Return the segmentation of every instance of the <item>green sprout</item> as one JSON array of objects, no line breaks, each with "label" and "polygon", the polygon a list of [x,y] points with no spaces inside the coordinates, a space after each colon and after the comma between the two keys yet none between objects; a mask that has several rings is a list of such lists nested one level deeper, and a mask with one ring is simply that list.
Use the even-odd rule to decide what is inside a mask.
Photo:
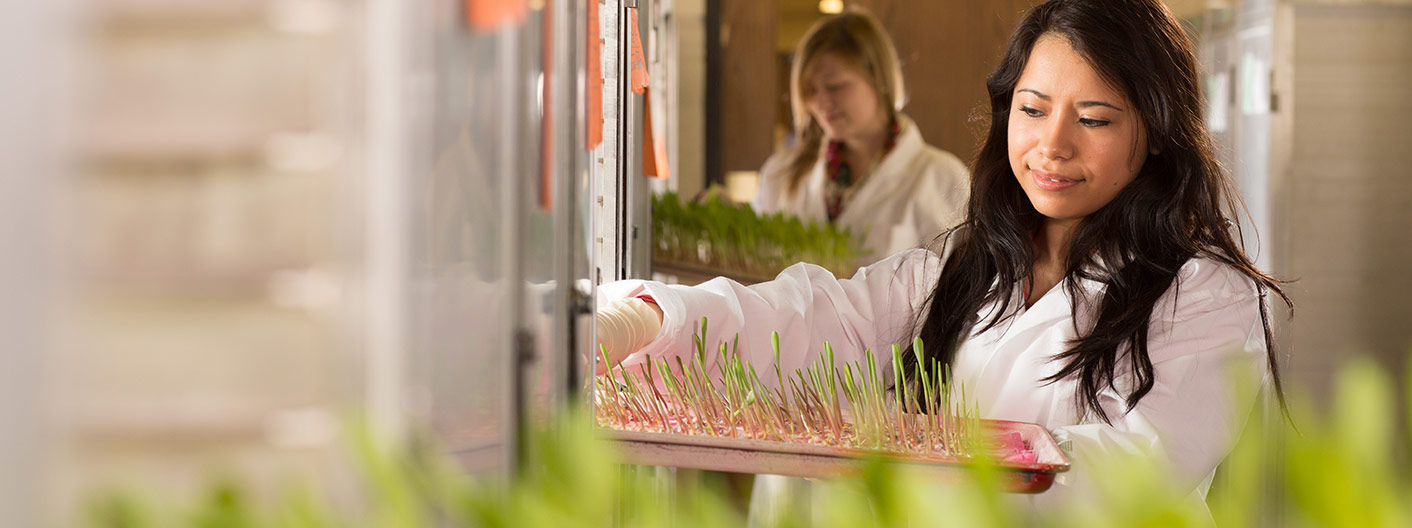
[{"label": "green sprout", "polygon": [[833,345],[825,341],[815,361],[788,374],[781,364],[781,345],[778,331],[771,334],[774,375],[762,380],[755,366],[741,356],[739,335],[710,347],[707,338],[708,321],[702,317],[692,341],[694,353],[669,361],[648,357],[634,368],[614,366],[595,385],[596,418],[600,426],[616,429],[811,444],[897,454],[960,460],[987,455],[978,411],[961,383],[952,383],[949,373],[934,361],[927,363],[920,339],[913,342],[913,352],[918,360],[909,384],[903,365],[901,346],[892,346],[893,387],[886,383],[872,350],[865,350],[861,360],[839,366]]},{"label": "green sprout", "polygon": [[658,263],[703,267],[738,276],[771,277],[798,261],[818,264],[839,276],[847,276],[856,270],[856,260],[866,252],[860,248],[860,241],[848,230],[826,223],[813,222],[805,223],[797,217],[783,214],[759,215],[749,206],[727,204],[713,188],[703,200],[683,203],[675,193],[670,191],[653,196],[653,259]]}]

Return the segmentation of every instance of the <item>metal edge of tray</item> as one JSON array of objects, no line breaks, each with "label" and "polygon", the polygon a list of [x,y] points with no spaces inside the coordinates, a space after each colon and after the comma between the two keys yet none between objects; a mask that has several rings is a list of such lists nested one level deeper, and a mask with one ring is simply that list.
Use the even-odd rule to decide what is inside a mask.
[{"label": "metal edge of tray", "polygon": [[[761,473],[814,478],[826,478],[856,474],[864,457],[879,457],[945,480],[960,477],[968,464],[953,458],[900,455],[876,451],[771,441],[604,429],[627,463],[742,473]],[[1069,462],[1047,431],[1042,427],[1031,423],[985,420],[985,427],[998,432],[1018,432],[1036,454],[1037,461],[1032,463],[1001,461],[997,463],[1007,476],[1004,483],[1006,491],[1021,493],[1039,493],[1049,489],[1057,473],[1069,470]]]}]

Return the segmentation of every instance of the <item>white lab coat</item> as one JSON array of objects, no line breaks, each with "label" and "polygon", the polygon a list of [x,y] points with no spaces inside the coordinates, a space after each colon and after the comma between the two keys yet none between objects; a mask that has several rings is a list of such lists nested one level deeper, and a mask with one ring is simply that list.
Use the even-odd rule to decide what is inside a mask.
[{"label": "white lab coat", "polygon": [[[1012,318],[963,342],[953,363],[953,376],[967,386],[983,418],[1032,422],[1046,427],[1073,458],[1074,469],[1061,475],[1053,489],[1034,498],[1041,505],[1085,492],[1084,459],[1119,450],[1169,460],[1174,484],[1191,492],[1190,503],[1200,509],[1215,468],[1232,448],[1267,374],[1258,296],[1251,281],[1229,266],[1207,258],[1193,258],[1180,269],[1177,282],[1154,307],[1149,337],[1149,354],[1155,370],[1155,386],[1130,412],[1123,401],[1132,380],[1121,374],[1115,383],[1122,391],[1102,390],[1100,400],[1113,424],[1078,416],[1073,379],[1047,384],[1041,380],[1057,371],[1062,363],[1049,360],[1077,335],[1069,295],[1061,283],[1026,310],[1020,289],[1015,287]],[[647,355],[659,358],[690,352],[693,334],[702,315],[709,319],[707,343],[729,342],[738,333],[740,353],[761,371],[768,371],[773,360],[769,333],[781,333],[781,366],[787,373],[816,359],[824,341],[832,344],[838,365],[861,358],[865,349],[874,350],[881,372],[891,374],[891,344],[911,341],[914,323],[939,275],[940,259],[930,251],[918,249],[899,254],[860,270],[851,279],[839,280],[820,267],[800,263],[785,270],[773,281],[746,287],[721,277],[693,287],[629,280],[602,286],[601,300],[645,293],[653,296],[664,312],[663,327],[654,341],[624,361],[627,366],[641,363]],[[1103,289],[1099,283],[1081,281],[1078,289],[1096,300]],[[1232,385],[1232,367],[1243,367],[1251,383]],[[1092,324],[1091,315],[1081,305],[1078,327]]]},{"label": "white lab coat", "polygon": [[[914,123],[904,116],[899,116],[899,134],[894,147],[854,193],[836,221],[836,225],[846,228],[862,241],[861,247],[866,251],[856,262],[860,267],[880,260],[904,250],[919,247],[964,220],[970,186],[968,170],[960,158],[925,143]],[[787,156],[779,152],[766,161],[761,170],[760,185],[751,205],[759,213],[785,212],[822,223],[828,222],[825,200],[827,178],[825,158],[821,155],[795,194],[788,191]]]}]

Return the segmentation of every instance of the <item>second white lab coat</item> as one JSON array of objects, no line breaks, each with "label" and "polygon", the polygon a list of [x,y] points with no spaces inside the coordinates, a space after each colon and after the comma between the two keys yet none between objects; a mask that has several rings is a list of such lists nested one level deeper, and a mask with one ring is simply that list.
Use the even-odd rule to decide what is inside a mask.
[{"label": "second white lab coat", "polygon": [[[1004,322],[963,342],[952,365],[953,377],[966,385],[983,418],[1032,422],[1046,427],[1074,460],[1074,469],[1061,475],[1053,489],[1033,499],[1039,503],[1063,501],[1074,493],[1085,493],[1084,460],[1114,452],[1134,453],[1170,462],[1173,483],[1190,493],[1191,504],[1199,509],[1216,467],[1233,446],[1267,374],[1259,300],[1252,282],[1233,268],[1207,258],[1193,258],[1179,270],[1177,282],[1154,307],[1149,334],[1149,354],[1155,370],[1155,387],[1131,410],[1123,402],[1132,382],[1121,367],[1115,384],[1122,391],[1104,390],[1098,396],[1112,424],[1079,415],[1074,380],[1043,382],[1063,365],[1051,357],[1065,350],[1079,329],[1093,325],[1092,315],[1081,306],[1078,322],[1071,315],[1069,295],[1062,282],[1026,310],[1020,288],[1013,288],[1014,310]],[[851,279],[839,280],[820,267],[800,263],[785,270],[775,280],[746,287],[722,277],[693,287],[627,280],[600,287],[600,302],[631,295],[651,294],[664,311],[663,327],[655,340],[623,362],[630,366],[643,362],[646,356],[661,358],[689,353],[699,319],[708,317],[707,343],[731,342],[738,333],[740,354],[762,372],[771,370],[770,333],[778,330],[782,341],[781,366],[787,373],[817,359],[823,342],[832,343],[838,365],[860,359],[865,349],[875,350],[881,372],[891,374],[890,345],[910,343],[915,324],[939,275],[940,258],[928,250],[910,250],[860,270]],[[1097,300],[1103,286],[1084,280],[1077,287],[1084,296]],[[1243,369],[1251,381],[1239,387],[1232,385],[1232,367]]]},{"label": "second white lab coat", "polygon": [[[871,174],[854,193],[835,222],[837,226],[846,228],[862,242],[861,247],[867,252],[856,261],[859,267],[870,264],[907,249],[921,247],[945,230],[958,225],[964,218],[970,189],[969,172],[964,163],[954,155],[926,144],[914,123],[904,116],[899,116],[900,131],[893,149],[882,158]],[[751,205],[759,213],[785,212],[822,223],[828,222],[825,201],[827,181],[824,156],[820,156],[795,193],[788,190],[787,156],[780,152],[768,159],[762,168],[760,184]]]}]

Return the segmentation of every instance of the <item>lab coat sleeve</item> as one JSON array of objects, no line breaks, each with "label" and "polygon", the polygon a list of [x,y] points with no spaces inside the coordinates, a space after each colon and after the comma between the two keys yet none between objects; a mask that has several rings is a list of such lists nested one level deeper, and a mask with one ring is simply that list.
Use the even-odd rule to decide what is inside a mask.
[{"label": "lab coat sleeve", "polygon": [[787,176],[785,172],[788,166],[787,155],[783,152],[779,152],[768,158],[759,171],[756,193],[749,204],[759,214],[771,214],[781,210],[785,197],[787,185]]},{"label": "lab coat sleeve", "polygon": [[924,219],[919,219],[922,234],[937,233],[961,224],[965,220],[970,193],[970,173],[964,162],[951,153],[938,150],[934,153],[930,171],[936,174],[928,180],[926,191],[918,194],[926,196],[925,209],[928,216]]},{"label": "lab coat sleeve", "polygon": [[651,343],[625,359],[622,364],[632,369],[650,356],[657,359],[686,358],[693,352],[693,339],[704,316],[707,320],[707,369],[714,371],[719,343],[734,344],[738,335],[738,353],[760,372],[772,371],[774,360],[770,333],[777,331],[781,337],[781,369],[788,373],[818,359],[826,341],[834,348],[836,365],[841,369],[845,363],[863,359],[865,350],[873,350],[882,372],[890,372],[890,345],[909,343],[918,310],[934,285],[940,261],[935,253],[921,249],[904,252],[859,270],[852,278],[841,280],[819,266],[802,263],[787,268],[771,281],[749,286],[721,277],[696,286],[669,285],[650,281],[621,281],[600,287],[599,302],[603,304],[619,297],[650,294],[663,310],[663,328]]},{"label": "lab coat sleeve", "polygon": [[969,172],[964,163],[950,153],[929,148],[926,164],[922,165],[926,174],[905,205],[906,211],[901,221],[890,227],[889,248],[898,251],[906,248],[917,247],[919,243],[924,247],[935,243],[938,236],[959,225],[965,220],[970,191]]},{"label": "lab coat sleeve", "polygon": [[1094,476],[1087,474],[1094,462],[1124,454],[1149,457],[1170,473],[1174,487],[1183,493],[1204,492],[1202,485],[1232,448],[1267,377],[1266,350],[1259,310],[1260,300],[1250,280],[1228,266],[1207,259],[1193,259],[1179,272],[1178,285],[1155,308],[1149,334],[1149,355],[1154,364],[1155,383],[1151,391],[1127,413],[1124,398],[1133,384],[1129,377],[1120,377],[1115,383],[1122,391],[1104,390],[1098,396],[1112,423],[1087,423],[1055,429],[1054,438],[1069,452],[1073,468],[1052,490],[1037,498],[1036,503],[1066,501],[1073,493],[1091,493]]}]

